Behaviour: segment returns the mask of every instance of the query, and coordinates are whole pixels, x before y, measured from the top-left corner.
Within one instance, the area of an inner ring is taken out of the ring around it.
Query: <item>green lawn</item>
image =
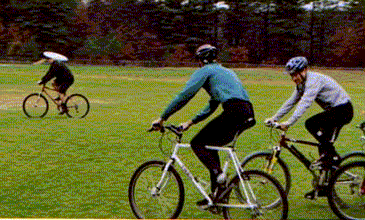
[[[152,121],[157,118],[169,102],[182,87],[194,69],[185,68],[181,69],[173,68],[157,69],[114,67],[101,67],[71,66],[75,76],[75,83],[70,90],[71,93],[82,93],[90,99],[91,111],[85,119],[70,119],[65,116],[59,116],[54,105],[43,119],[29,119],[22,113],[21,104],[23,99],[27,94],[41,90],[36,83],[47,71],[47,66],[10,65],[12,66],[0,66],[0,144],[0,189],[0,218],[135,218],[129,207],[127,195],[129,180],[133,172],[141,163],[151,159],[165,159],[156,146],[159,134],[145,132]],[[241,158],[252,152],[269,148],[268,130],[263,124],[264,119],[271,116],[291,94],[294,85],[287,76],[283,75],[281,69],[241,69],[236,71],[247,89],[253,102],[258,123],[255,127],[241,135],[237,149],[238,154]],[[325,199],[310,201],[304,199],[303,194],[311,189],[311,175],[285,151],[283,158],[289,164],[292,175],[292,188],[289,197],[289,218],[294,219],[335,219]],[[352,98],[355,109],[355,115],[352,123],[344,128],[336,144],[339,151],[343,153],[351,150],[362,150],[361,133],[356,127],[364,118],[363,105],[365,93],[363,85],[365,81],[364,71],[321,70],[321,72],[332,76],[343,85]],[[195,206],[195,201],[201,198],[191,184],[185,181],[186,199],[181,218],[218,218],[206,212],[201,212]],[[174,115],[169,122],[177,124],[189,119],[206,104],[208,97],[202,90],[184,109]],[[290,136],[313,140],[304,129],[304,120],[320,110],[315,104],[297,124],[290,129]],[[206,171],[192,152],[188,151],[181,155],[194,172],[206,175]],[[188,141],[204,125],[204,121],[187,132],[184,139]],[[317,156],[316,149],[303,147],[303,152],[307,155]]]

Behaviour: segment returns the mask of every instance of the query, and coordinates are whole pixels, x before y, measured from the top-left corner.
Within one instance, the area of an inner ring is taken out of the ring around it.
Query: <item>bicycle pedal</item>
[[[314,163],[310,164],[309,169],[312,170],[323,170],[323,164],[322,163],[312,162]]]
[[[209,207],[207,209],[205,209],[213,214],[219,215],[222,214],[222,207],[216,206],[217,205],[213,205]]]
[[[312,190],[314,191],[311,191],[305,194],[304,197],[307,199],[312,200],[316,200],[318,196],[318,192],[316,190]]]
[[[204,211],[208,210],[212,207],[214,206],[210,205],[209,204],[209,203],[207,199],[202,199],[204,200],[197,201],[196,204],[199,210]]]
[[[207,206],[202,207],[204,206],[199,206],[198,204],[197,208],[201,211],[207,211],[208,210],[209,212],[209,208],[211,207]]]
[[[222,173],[218,175],[217,179],[217,183],[221,185],[224,185],[225,186],[227,182],[227,175],[224,173]]]

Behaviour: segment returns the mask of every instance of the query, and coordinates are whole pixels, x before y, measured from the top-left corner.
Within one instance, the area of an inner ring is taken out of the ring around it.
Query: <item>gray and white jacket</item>
[[[350,101],[350,98],[346,91],[333,79],[331,77],[318,73],[309,71],[306,73],[306,77],[303,83],[297,86],[290,98],[286,101],[274,116],[273,119],[274,121],[278,121],[285,115],[297,104],[298,104],[292,116],[288,119],[287,124],[289,126],[293,125],[305,112],[311,105],[315,101],[319,106],[325,110],[328,110],[332,108],[340,105],[345,104]]]

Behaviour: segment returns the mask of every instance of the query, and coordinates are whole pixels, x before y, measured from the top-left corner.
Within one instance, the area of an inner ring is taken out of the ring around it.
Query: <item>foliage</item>
[[[345,27],[337,31],[337,33],[329,40],[332,44],[332,52],[333,56],[327,58],[327,62],[329,62],[331,66],[360,66],[365,67],[365,50],[364,46],[365,42],[365,22],[363,25],[357,28],[351,27]]]
[[[71,1],[25,1],[20,3],[20,1],[13,1],[12,4],[7,5],[2,14],[3,22],[8,29],[11,37],[8,41],[11,45],[18,44],[21,50],[15,53],[28,50],[22,47],[28,47],[29,43],[28,40],[32,39],[36,45],[34,49],[58,51],[68,55],[71,49],[80,44],[81,39],[74,35],[78,30],[75,26],[72,25],[72,19],[74,15],[74,11],[69,6]],[[9,47],[8,52],[12,49]]]
[[[196,47],[202,43],[212,43],[224,51],[224,61],[242,62],[226,53],[228,48],[245,47],[248,51],[248,62],[255,63],[261,63],[273,60],[279,64],[284,64],[291,56],[302,55],[307,56],[313,65],[345,65],[358,66],[362,65],[357,56],[362,54],[358,41],[348,39],[346,44],[334,41],[344,41],[335,36],[347,27],[358,30],[364,19],[365,8],[363,1],[346,1],[352,3],[344,8],[332,7],[335,3],[329,0],[313,3],[313,10],[305,10],[302,6],[313,1],[307,0],[260,0],[256,1],[246,0],[241,1],[233,0],[226,1],[230,8],[222,10],[216,8],[215,1],[207,0],[191,1],[175,0],[157,1],[145,0],[141,1],[133,0],[92,0],[87,4],[83,4],[78,0],[67,1],[63,0],[46,1],[24,0],[10,0],[0,2],[0,45],[1,51],[0,56],[11,58],[18,57],[33,57],[45,50],[55,50],[75,59],[87,57],[120,60],[126,59],[137,60],[163,60],[165,54],[170,54],[169,48],[184,44],[188,53],[193,53]],[[344,49],[342,45],[346,45],[346,51],[353,50],[345,59],[340,59],[339,53]],[[354,31],[354,38],[361,38],[362,31]],[[177,55],[172,57],[180,59]]]
[[[247,48],[243,46],[240,46],[236,47],[232,47],[228,49],[229,55],[230,53],[230,61],[235,62],[248,62],[249,60],[249,52]]]
[[[186,62],[190,61],[193,56],[187,49],[185,45],[181,44],[180,45],[176,45],[175,47],[170,49],[172,52],[167,55],[168,56],[165,60],[166,65],[169,66],[169,64],[177,63]]]

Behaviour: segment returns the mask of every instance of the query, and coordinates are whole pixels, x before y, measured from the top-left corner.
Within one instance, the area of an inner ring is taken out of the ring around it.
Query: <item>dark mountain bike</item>
[[[336,215],[341,219],[350,220],[361,219],[365,219],[365,161],[356,161],[340,167],[335,173],[330,180],[328,185],[329,191],[327,198],[331,208]]]
[[[278,144],[272,147],[271,151],[264,151],[256,152],[245,157],[242,163],[244,170],[253,168],[261,170],[268,173],[277,178],[284,188],[288,195],[291,185],[291,175],[287,163],[282,159],[281,154],[282,150],[285,149],[291,154],[312,174],[313,178],[312,184],[314,189],[314,195],[306,198],[311,199],[316,199],[320,190],[324,187],[328,186],[330,178],[332,173],[340,167],[334,167],[328,170],[319,165],[312,163],[312,159],[308,158],[296,148],[293,144],[288,144],[291,143],[300,144],[318,147],[318,143],[303,140],[299,140],[287,137],[286,132],[278,130],[278,124],[273,124],[271,127],[270,133],[273,138],[278,140]],[[355,159],[365,159],[365,153],[362,151],[354,151],[341,156],[341,161],[340,165],[344,164],[348,161]],[[361,129],[364,131],[365,126]]]

